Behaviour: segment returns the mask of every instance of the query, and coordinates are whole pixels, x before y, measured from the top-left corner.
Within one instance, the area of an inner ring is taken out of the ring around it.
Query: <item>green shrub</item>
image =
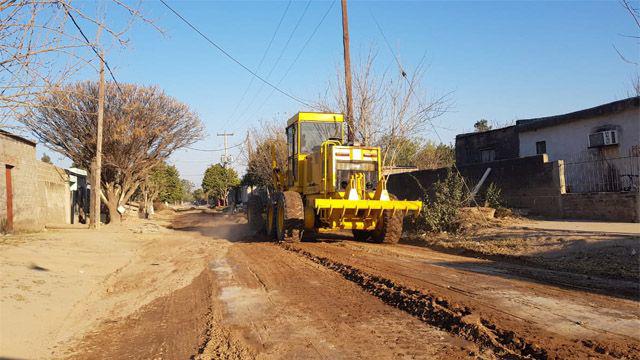
[[[503,207],[503,202],[501,193],[501,189],[494,184],[495,183],[491,183],[487,188],[485,195],[485,204],[491,208],[498,209]]]
[[[438,181],[434,184],[435,196],[432,201],[426,194],[423,209],[416,222],[416,227],[423,230],[437,232],[455,232],[459,230],[460,224],[458,217],[459,209],[464,206],[466,197],[464,184],[464,180],[458,173],[448,169],[446,178]]]

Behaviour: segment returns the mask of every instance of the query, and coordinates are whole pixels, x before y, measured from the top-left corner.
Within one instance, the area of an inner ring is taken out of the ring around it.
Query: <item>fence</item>
[[[614,192],[627,191],[638,192],[640,188],[640,154],[636,151],[630,151],[625,155],[614,155],[603,152],[590,152],[586,151],[564,159],[564,168],[566,193]]]

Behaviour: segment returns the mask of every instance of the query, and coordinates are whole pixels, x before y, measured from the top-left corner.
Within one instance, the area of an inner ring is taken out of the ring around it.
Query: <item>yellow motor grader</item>
[[[401,237],[403,218],[406,214],[419,212],[423,206],[421,201],[400,201],[387,192],[385,179],[382,173],[381,148],[344,143],[344,119],[342,114],[306,112],[300,112],[288,120],[286,131],[287,143],[287,162],[285,170],[278,168],[273,154],[273,190],[266,200],[254,194],[248,199],[247,212],[249,224],[255,229],[265,229],[268,236],[280,241],[298,242],[304,232],[316,233],[319,229],[350,229],[356,240],[373,242],[396,243]]]

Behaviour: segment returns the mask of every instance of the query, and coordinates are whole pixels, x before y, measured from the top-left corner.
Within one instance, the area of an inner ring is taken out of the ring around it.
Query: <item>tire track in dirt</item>
[[[368,274],[354,267],[330,260],[324,257],[317,256],[283,242],[282,247],[287,250],[297,253],[312,261],[338,273],[348,280],[358,285],[368,293],[380,299],[387,304],[404,311],[426,323],[474,342],[483,347],[491,349],[497,356],[508,359],[512,358],[516,359],[523,358],[547,359],[548,355],[545,350],[508,330],[500,329],[494,324],[473,314],[468,308],[450,304],[447,300],[409,288],[386,279]]]
[[[584,357],[638,359],[637,347],[633,343],[623,344],[613,343],[609,346],[596,340],[587,340],[583,341],[563,338],[550,337],[542,333],[531,336],[533,328],[525,326],[522,334],[512,328],[509,322],[503,324],[483,315],[474,309],[473,304],[448,300],[429,291],[417,290],[393,281],[383,276],[377,276],[350,265],[329,258],[327,254],[317,255],[291,244],[281,244],[286,249],[296,253],[340,274],[346,279],[355,283],[367,292],[379,298],[388,304],[404,311],[432,325],[467,339],[493,351],[501,357],[508,358],[562,358],[568,356]]]

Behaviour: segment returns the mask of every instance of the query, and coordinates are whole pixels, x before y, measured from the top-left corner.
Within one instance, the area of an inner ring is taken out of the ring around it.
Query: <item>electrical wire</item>
[[[277,34],[290,7],[292,0],[289,0],[281,17],[276,27],[267,47],[266,48],[261,58],[257,67],[257,70],[259,70],[264,62],[267,54],[271,48]],[[240,105],[244,100],[249,91],[253,84],[255,77],[251,77],[250,81],[239,100],[228,118],[234,118],[235,115]]]
[[[293,67],[297,62],[304,51],[326,18],[336,2],[332,1],[330,5],[322,17],[320,21],[316,26],[311,34],[307,39],[292,62],[278,82],[278,87],[282,83]],[[269,100],[273,93],[273,89],[267,96],[260,106],[258,108],[255,112],[259,112]]]
[[[210,152],[220,152],[225,151],[225,148],[217,149],[204,149],[189,147],[187,145],[186,149],[195,150],[193,151]],[[245,143],[239,143],[237,144],[226,148],[226,150],[232,149],[243,145]]]
[[[270,82],[262,77],[238,60],[228,52],[212,40],[174,9],[165,2],[165,0],[160,0],[161,3],[186,24],[193,30],[228,58],[234,62],[245,70],[253,76],[277,91],[291,99],[297,102],[306,106],[310,106],[306,102],[294,96],[274,85]]]
[[[398,58],[394,52],[381,26],[375,17],[372,11],[370,11],[371,16],[376,24],[391,54],[395,58],[401,72],[402,77],[405,79],[409,87],[409,93],[414,96],[420,107],[423,108],[422,101],[414,91],[412,91],[412,84],[409,80],[406,72],[403,68]],[[463,184],[468,192],[471,193],[471,190],[467,183],[466,179],[462,175],[460,171],[455,162],[454,161],[453,167],[456,172],[463,182]],[[431,126],[440,143],[444,143],[441,137],[431,119],[427,117],[427,120]],[[485,224],[487,224],[488,220],[482,212],[479,212],[484,220]],[[475,199],[475,197],[471,198],[475,204],[478,209],[480,206]]]
[[[270,78],[273,72],[279,63],[283,56],[291,41],[293,37],[300,25],[310,6],[311,2],[312,1],[308,0],[306,5],[302,13],[298,19],[287,40],[278,57],[267,75],[267,78]],[[262,92],[263,86],[261,86],[249,104],[239,116],[239,120],[243,120],[246,121],[245,116],[249,115],[249,110],[253,105],[258,97]],[[310,107],[311,105],[305,103],[304,105]]]
[[[108,63],[89,40],[71,13],[68,9],[66,3],[60,2],[64,8],[66,14],[71,20],[74,25],[86,42],[90,47],[96,55],[105,65],[110,75],[120,92],[120,93],[124,93],[123,92],[110,67]]]

